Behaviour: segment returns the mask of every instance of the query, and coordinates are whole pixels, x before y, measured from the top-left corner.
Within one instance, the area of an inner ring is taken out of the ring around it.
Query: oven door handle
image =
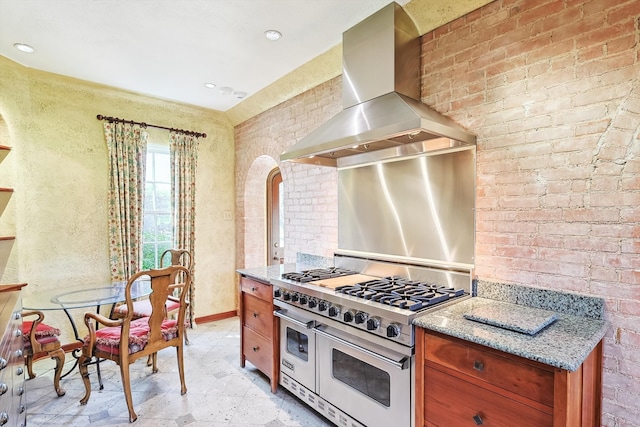
[[[315,325],[315,321],[311,320],[307,322],[303,322],[294,318],[288,316],[283,313],[286,311],[280,310],[276,310],[272,313],[276,316],[292,323],[298,326],[308,329],[312,329]]]
[[[362,347],[355,345],[350,342],[331,334],[317,328],[314,328],[316,334],[323,336],[329,339],[337,342],[350,348],[366,354],[370,356],[393,366],[401,370],[407,369],[409,359],[408,357],[404,357],[399,361],[394,360],[374,352]]]

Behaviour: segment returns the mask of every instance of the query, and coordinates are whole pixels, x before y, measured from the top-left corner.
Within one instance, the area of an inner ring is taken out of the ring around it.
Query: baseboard
[[[234,317],[238,316],[237,310],[230,311],[206,316],[204,316],[195,318],[195,324],[201,324],[216,321]]]

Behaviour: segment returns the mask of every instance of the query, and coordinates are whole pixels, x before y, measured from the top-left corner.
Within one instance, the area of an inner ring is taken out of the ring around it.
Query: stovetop
[[[335,292],[350,295],[377,302],[382,304],[412,311],[418,311],[424,308],[430,307],[447,300],[464,295],[464,289],[456,289],[422,281],[416,281],[396,276],[392,276],[368,281],[351,285],[347,285],[335,288]]]
[[[334,267],[328,267],[330,268],[314,269],[298,272],[283,273],[281,278],[299,282],[305,283],[313,281],[345,276],[356,274],[357,272],[349,269]]]

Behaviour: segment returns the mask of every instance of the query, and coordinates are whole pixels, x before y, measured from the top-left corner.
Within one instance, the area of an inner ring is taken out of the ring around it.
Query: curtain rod
[[[162,129],[193,136],[197,138],[201,137],[205,138],[207,137],[206,133],[201,133],[193,131],[166,127],[158,125],[143,123],[145,122],[138,122],[131,120],[121,119],[116,117],[104,116],[98,113],[97,118],[99,120],[105,120],[110,122],[121,123],[139,125],[144,128],[148,127],[152,127]]]

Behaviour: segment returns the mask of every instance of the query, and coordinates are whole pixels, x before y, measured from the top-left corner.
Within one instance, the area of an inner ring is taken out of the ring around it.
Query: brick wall
[[[578,1],[566,0],[531,1],[499,0],[423,36],[422,100],[478,134],[476,275],[485,280],[520,283],[544,288],[563,289],[605,297],[611,330],[605,339],[603,426],[640,426],[640,239],[640,76],[639,52],[640,2],[615,0]]]
[[[640,210],[640,0],[499,0],[423,36],[422,100],[478,135],[476,246],[476,273],[481,279],[571,291],[604,297],[611,329],[605,339],[603,425],[611,427],[640,426]],[[265,153],[277,160],[281,151],[341,109],[339,77],[278,106],[236,127],[238,213],[243,210],[242,194],[250,164]],[[330,257],[337,244],[336,177],[332,169],[284,164],[287,261],[293,261],[296,250]],[[240,240],[238,259],[242,260],[244,243]]]
[[[279,165],[283,177],[285,222],[285,262],[295,262],[297,252],[332,257],[337,245],[337,174],[334,168],[320,167],[290,163],[279,163],[280,153],[342,110],[341,87],[341,78],[338,77],[287,101],[237,126],[235,130],[236,154],[236,221],[238,241],[235,249],[239,267],[256,267],[252,264],[264,251],[264,246],[256,245],[256,240],[261,238],[255,234],[256,221],[260,222],[255,209],[246,210],[258,197],[248,198],[250,194],[264,194],[268,170],[256,168],[255,163],[264,161],[265,155]]]

